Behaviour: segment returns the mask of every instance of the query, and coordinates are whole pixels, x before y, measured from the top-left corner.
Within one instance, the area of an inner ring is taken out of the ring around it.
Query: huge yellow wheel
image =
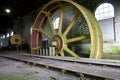
[[[55,51],[56,55],[66,56],[65,55],[65,54],[69,54],[73,56],[74,57],[80,57],[78,53],[69,48],[76,45],[74,44],[77,43],[76,46],[78,43],[76,42],[83,42],[83,44],[85,39],[85,42],[89,42],[90,46],[90,58],[101,58],[102,54],[102,47],[103,49],[102,40],[102,36],[100,28],[98,23],[90,11],[84,7],[78,4],[71,0],[52,0],[54,1],[50,1],[47,5],[45,5],[39,13],[35,21],[33,26],[33,30],[31,40],[31,49],[32,53],[39,53],[39,48],[40,50],[41,43],[43,39],[47,38],[50,46],[54,46],[56,47]],[[58,29],[55,29],[56,25],[54,25],[54,18],[56,18],[59,17]],[[75,34],[78,32],[78,35],[73,37],[71,33]],[[88,31],[85,30],[87,34],[83,34],[84,29],[87,29]],[[70,10],[68,10],[72,8],[74,9]],[[79,33],[80,33],[82,34],[79,35]],[[67,18],[65,17],[68,16]],[[80,28],[82,29],[79,29]],[[73,44],[75,45],[72,45]]]
[[[22,40],[21,36],[16,34],[17,35],[15,35],[10,38],[10,42],[11,44],[20,46],[22,44]]]

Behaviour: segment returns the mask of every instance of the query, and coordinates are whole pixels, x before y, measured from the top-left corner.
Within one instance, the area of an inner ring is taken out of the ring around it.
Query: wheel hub
[[[60,52],[62,50],[64,42],[61,36],[59,35],[54,35],[52,39],[52,46],[54,46],[55,47],[57,52]]]

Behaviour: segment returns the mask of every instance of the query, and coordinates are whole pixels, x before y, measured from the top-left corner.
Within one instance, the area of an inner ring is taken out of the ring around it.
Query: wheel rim
[[[91,47],[90,58],[101,58],[102,56],[102,36],[100,28],[96,20],[91,13],[91,12],[82,6],[70,0],[56,0],[52,1],[45,6],[40,12],[37,17],[34,23],[33,27],[32,31],[33,30],[31,38],[31,52],[34,53],[39,53],[39,50],[41,45],[42,39],[42,35],[46,36],[52,43],[53,44],[51,45],[56,47],[56,55],[59,54],[62,56],[64,56],[64,52],[66,52],[75,57],[79,57],[76,53],[68,48],[68,44],[74,42],[86,39],[90,37],[91,39]],[[81,14],[83,15],[88,25],[89,30],[90,34],[90,36],[82,36],[69,39],[67,39],[67,36],[73,26],[78,18]],[[69,6],[67,5],[71,5],[75,7],[78,11],[75,15],[70,23],[64,32],[62,32],[63,26],[62,28],[63,24],[63,20],[64,10],[63,10],[65,6]],[[55,30],[50,16],[57,10],[59,9],[60,11],[60,18],[59,22],[58,31]],[[48,32],[47,34],[44,30],[45,25],[46,27],[47,22],[49,23],[52,34],[52,37]]]

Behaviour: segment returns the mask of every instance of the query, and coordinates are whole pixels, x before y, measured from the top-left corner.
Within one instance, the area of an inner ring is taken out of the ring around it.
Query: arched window
[[[10,36],[8,32],[6,35],[6,37],[9,37]]]
[[[57,17],[54,22],[54,29],[58,29],[59,23],[59,17]]]
[[[1,39],[4,37],[0,36],[0,40]]]
[[[5,39],[5,35],[3,35],[3,39]]]
[[[14,32],[12,30],[10,33],[10,36],[13,36],[14,34]]]
[[[98,20],[106,19],[114,17],[114,8],[112,4],[108,3],[104,3],[102,4],[97,8],[95,12],[95,16],[97,19]]]

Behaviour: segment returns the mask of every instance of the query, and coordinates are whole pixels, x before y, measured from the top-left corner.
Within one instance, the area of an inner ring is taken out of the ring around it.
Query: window
[[[10,36],[8,32],[6,35],[6,37],[9,37]]]
[[[114,6],[113,8],[112,4],[108,3],[104,3],[102,4],[97,8],[95,12],[95,17],[98,19],[96,20],[101,20],[110,18],[114,17]]]
[[[0,40],[1,39],[4,37],[0,36]]]
[[[5,39],[5,35],[4,34],[2,38]]]
[[[14,32],[12,30],[10,33],[10,36],[13,36],[14,34]]]
[[[59,17],[57,17],[54,22],[54,29],[58,29],[59,23]]]

